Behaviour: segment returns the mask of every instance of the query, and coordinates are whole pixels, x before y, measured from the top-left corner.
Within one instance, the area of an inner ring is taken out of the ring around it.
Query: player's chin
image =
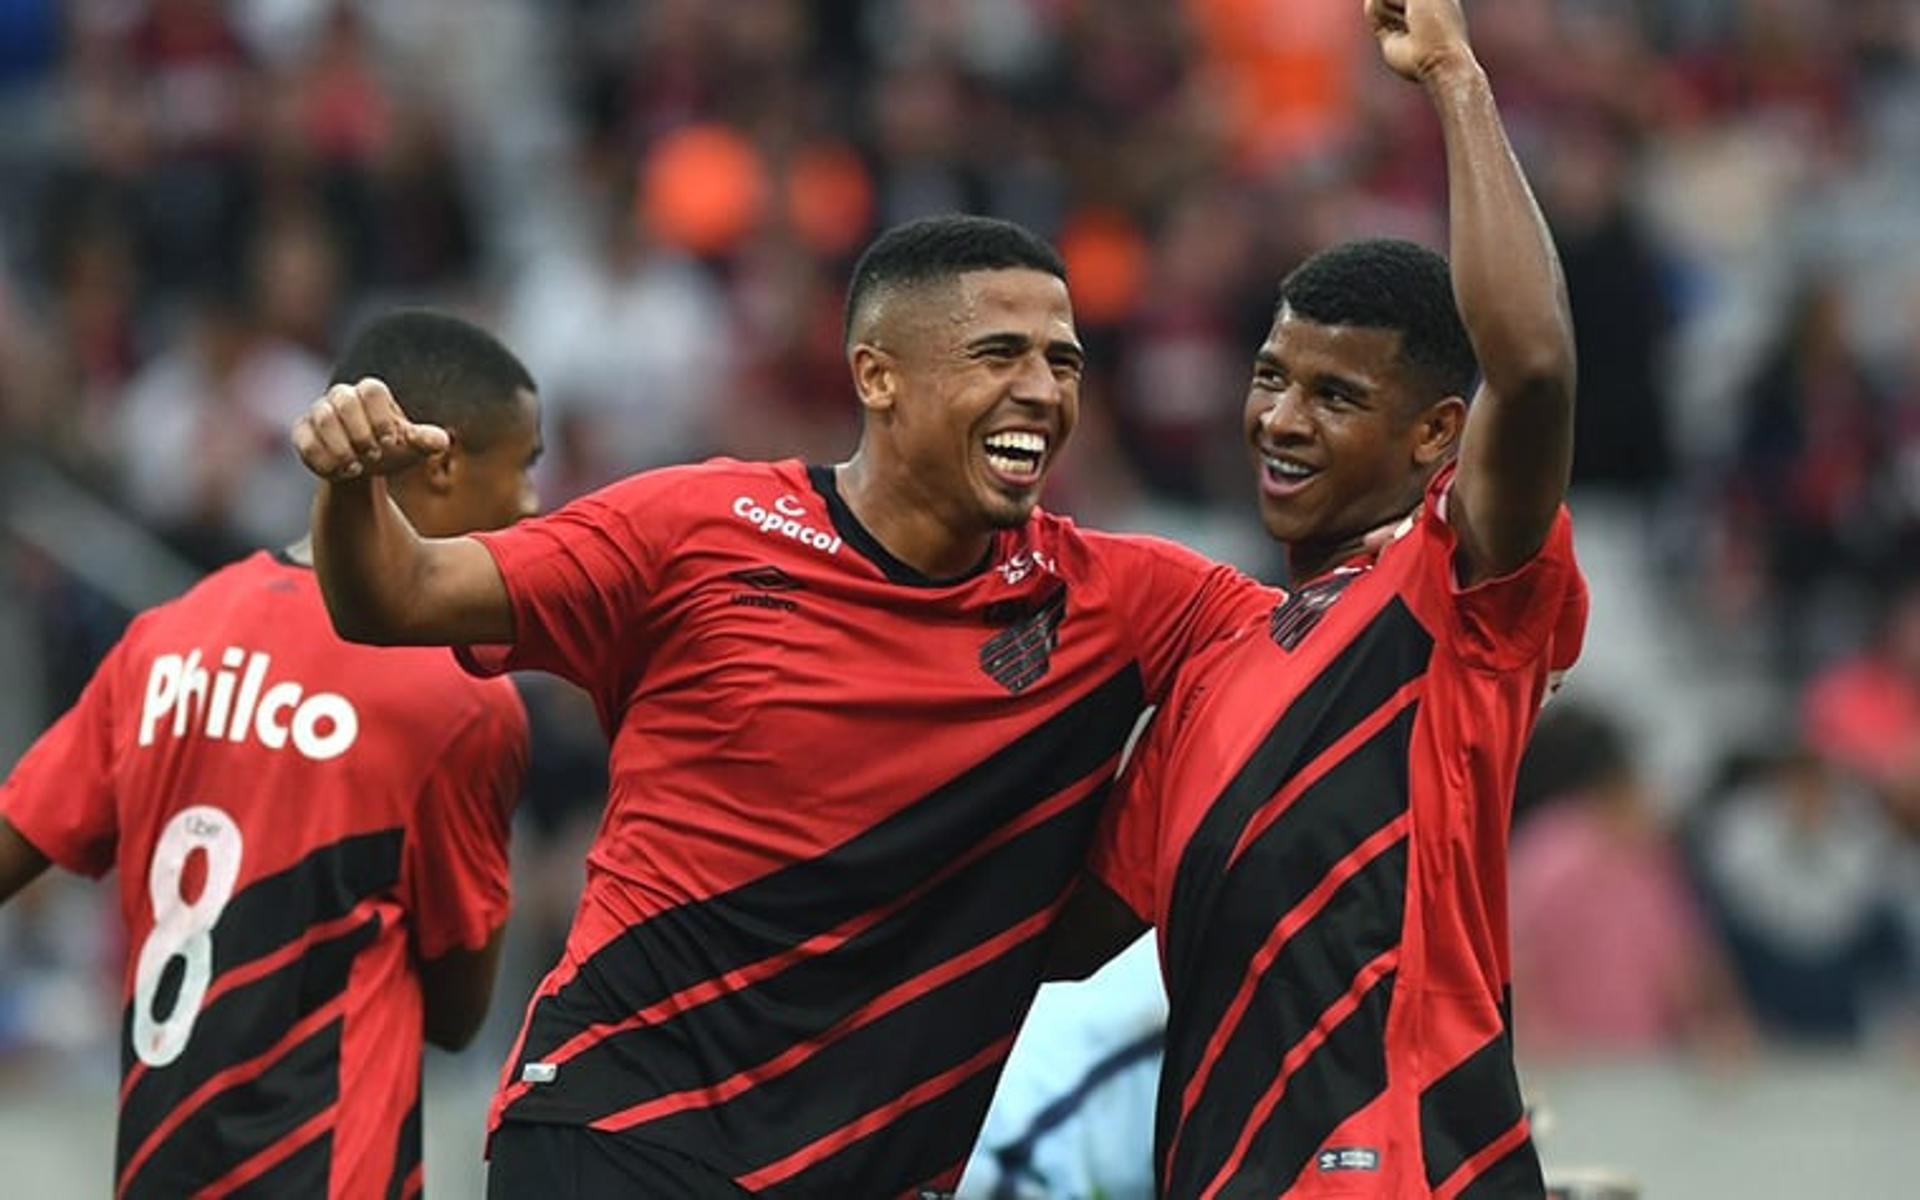
[[[1260,518],[1265,529],[1273,540],[1284,543],[1308,542],[1314,540],[1321,523],[1313,511],[1293,500],[1282,500],[1263,495],[1259,501]]]
[[[1020,488],[992,486],[984,490],[980,498],[980,510],[986,526],[997,529],[1016,528],[1026,523],[1038,505],[1041,488],[1037,480],[1031,486]]]

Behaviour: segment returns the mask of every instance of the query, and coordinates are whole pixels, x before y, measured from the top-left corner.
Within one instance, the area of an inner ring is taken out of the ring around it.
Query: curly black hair
[[[1315,323],[1391,330],[1401,333],[1403,356],[1426,375],[1438,398],[1451,395],[1469,399],[1478,374],[1477,360],[1454,297],[1447,258],[1417,243],[1392,239],[1366,239],[1340,244],[1312,256],[1286,277],[1280,288],[1279,307]]]

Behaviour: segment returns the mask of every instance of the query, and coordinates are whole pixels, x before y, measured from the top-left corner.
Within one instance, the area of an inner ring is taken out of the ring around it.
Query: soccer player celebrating
[[[1246,416],[1265,526],[1287,546],[1298,590],[1260,627],[1204,652],[1188,665],[1114,798],[1095,853],[1095,870],[1160,937],[1171,1012],[1156,1124],[1156,1174],[1164,1196],[1538,1197],[1545,1191],[1518,1092],[1507,1029],[1506,836],[1517,763],[1552,676],[1576,657],[1587,609],[1562,500],[1572,459],[1573,341],[1558,261],[1471,49],[1458,0],[1373,0],[1365,10],[1390,68],[1425,87],[1443,126],[1450,180],[1452,262],[1407,243],[1361,241],[1314,256],[1283,282],[1276,318],[1256,360]],[[1407,531],[1373,561],[1359,554],[1362,532],[1407,513]]]
[[[210,576],[181,598],[137,616],[72,708],[32,747],[0,788],[0,901],[55,863],[95,877],[117,867],[129,949],[115,1180],[116,1195],[405,1196],[421,1191],[420,1041],[457,1050],[477,1032],[492,986],[508,899],[507,829],[526,763],[527,718],[510,682],[473,680],[442,653],[349,646],[331,631],[304,544],[278,554],[259,553]],[[390,494],[416,527],[439,536],[503,527],[534,510],[529,468],[539,448],[534,385],[521,364],[486,332],[448,316],[403,312],[374,321],[347,349],[334,376],[347,381],[379,373],[413,413],[453,434],[389,481]]]
[[[294,433],[307,465],[326,480],[314,514],[318,571],[338,628],[358,639],[463,645],[475,669],[541,668],[581,684],[611,735],[611,794],[566,952],[537,990],[495,1104],[490,1193],[514,1196],[890,1196],[953,1186],[1044,963],[1046,931],[1084,858],[1116,760],[1143,705],[1161,696],[1185,656],[1272,608],[1274,593],[1165,542],[1091,534],[1035,507],[1043,479],[1075,424],[1082,362],[1060,259],[1043,241],[1007,222],[947,216],[886,232],[856,265],[847,308],[848,357],[864,418],[858,453],[838,467],[722,460],[640,474],[511,531],[454,540],[422,537],[384,496],[380,477],[439,436],[399,414],[379,380],[333,389]]]

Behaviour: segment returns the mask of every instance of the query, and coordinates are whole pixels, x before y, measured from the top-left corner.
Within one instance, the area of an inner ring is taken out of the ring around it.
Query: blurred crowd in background
[[[717,454],[838,460],[857,431],[841,346],[841,297],[853,256],[880,227],[932,211],[980,211],[1027,223],[1062,247],[1091,364],[1079,430],[1048,503],[1096,526],[1162,531],[1277,580],[1281,564],[1255,523],[1237,413],[1280,275],[1312,249],[1352,235],[1395,234],[1444,246],[1445,163],[1424,97],[1381,67],[1354,0],[404,0],[0,0],[0,497],[18,514],[47,494],[90,496],[198,571],[302,533],[309,491],[285,437],[356,321],[393,304],[441,305],[484,320],[523,356],[541,385],[548,452],[540,480],[548,507],[636,469]],[[1920,1049],[1920,231],[1920,5],[1903,0],[1480,0],[1470,5],[1479,50],[1562,248],[1582,367],[1574,511],[1597,605],[1585,663],[1541,731],[1522,782],[1512,868],[1522,1057],[1699,1049],[1735,1057],[1770,1039]],[[41,888],[0,923],[0,1065],[110,1043],[117,967],[106,896]],[[5,682],[24,737],[66,705],[127,618],[125,595],[0,509],[1,600],[34,658]],[[603,781],[591,713],[561,689],[531,684],[537,763],[524,814],[522,912],[543,968],[566,919]]]

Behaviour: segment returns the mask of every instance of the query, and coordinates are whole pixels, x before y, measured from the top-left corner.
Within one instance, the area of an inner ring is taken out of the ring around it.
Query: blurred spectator
[[[1727,976],[1697,908],[1676,847],[1649,802],[1639,770],[1617,725],[1594,712],[1556,704],[1542,718],[1524,759],[1516,791],[1516,823],[1510,859],[1515,1035],[1524,1054],[1546,1056],[1649,1053],[1702,1043],[1713,1049],[1737,1049],[1744,1041],[1744,1023]]]
[[[1605,125],[1591,124],[1566,129],[1544,171],[1543,200],[1555,230],[1566,278],[1578,345],[1580,402],[1576,414],[1575,487],[1600,487],[1650,500],[1669,480],[1672,466],[1665,355],[1670,320],[1659,252],[1631,208],[1628,149],[1622,136]]]
[[[515,285],[508,305],[507,333],[541,383],[546,419],[555,431],[555,460],[550,466],[560,500],[634,471],[711,453],[716,433],[709,423],[731,379],[727,354],[735,342],[725,296],[695,260],[652,242],[636,211],[631,171],[616,158],[592,157],[582,167],[590,202],[585,239],[534,264]]]
[[[1876,991],[1897,983],[1902,953],[1894,904],[1895,838],[1874,797],[1849,783],[1810,753],[1789,753],[1765,762],[1752,778],[1718,799],[1697,823],[1696,838],[1706,880],[1755,1015],[1766,1031],[1795,1039],[1853,1041],[1865,1030]]]
[[[293,421],[326,388],[325,362],[309,351],[264,330],[254,314],[219,296],[206,296],[195,311],[191,338],[158,358],[131,383],[119,415],[120,455],[128,497],[181,552],[208,569],[255,548],[296,538],[304,525],[312,489],[291,458],[287,435]]]
[[[1846,769],[1890,795],[1920,791],[1920,582],[1911,582],[1890,599],[1880,632],[1866,652],[1830,667],[1813,682],[1803,706],[1804,731],[1810,746],[1828,761]]]
[[[1844,294],[1833,281],[1815,280],[1798,298],[1772,348],[1763,356],[1748,388],[1740,443],[1739,498],[1751,537],[1755,538],[1776,596],[1776,623],[1783,667],[1792,674],[1803,673],[1819,653],[1816,606],[1832,584],[1871,578],[1892,542],[1880,487],[1887,451],[1885,401],[1850,344]]]

